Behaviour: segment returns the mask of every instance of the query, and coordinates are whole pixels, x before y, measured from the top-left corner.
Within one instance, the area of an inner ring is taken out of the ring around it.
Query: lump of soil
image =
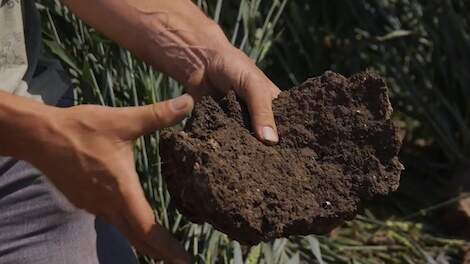
[[[370,73],[360,73],[348,79],[332,72],[327,72],[320,77],[310,79],[301,85],[282,93],[272,103],[280,139],[279,145],[267,146],[257,140],[252,132],[247,108],[232,93],[218,101],[208,96],[198,103],[183,131],[167,131],[162,133],[162,154],[165,180],[175,205],[190,220],[197,223],[208,222],[230,237],[244,244],[251,244],[291,235],[323,234],[354,217],[363,199],[369,199],[375,195],[384,195],[397,189],[402,166],[397,157],[401,143],[397,131],[390,118],[392,111],[384,81],[377,75]]]

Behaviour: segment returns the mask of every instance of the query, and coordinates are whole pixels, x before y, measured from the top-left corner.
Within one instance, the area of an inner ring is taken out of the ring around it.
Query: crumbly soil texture
[[[391,119],[392,110],[384,80],[376,74],[365,72],[347,78],[332,72],[326,72],[322,76],[310,79],[298,86],[281,93],[273,102],[273,109],[280,139],[277,145],[269,146],[262,143],[254,136],[246,106],[232,93],[219,100],[207,96],[195,106],[195,110],[182,131],[162,131],[162,143],[163,173],[174,204],[190,220],[197,223],[207,222],[233,239],[248,245],[292,235],[325,234],[344,222],[354,218],[363,200],[370,199],[376,195],[385,195],[397,189],[401,172],[403,168],[397,157],[401,143],[398,132]]]

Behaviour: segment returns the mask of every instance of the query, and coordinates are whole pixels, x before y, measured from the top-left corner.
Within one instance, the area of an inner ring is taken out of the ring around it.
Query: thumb
[[[134,139],[153,132],[160,129],[173,126],[177,124],[190,114],[194,106],[194,100],[190,95],[186,94],[173,99],[146,106],[125,108],[127,121],[129,120],[130,127],[127,128],[129,138]]]

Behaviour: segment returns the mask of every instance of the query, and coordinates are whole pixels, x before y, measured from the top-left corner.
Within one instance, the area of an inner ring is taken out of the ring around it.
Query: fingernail
[[[275,132],[273,128],[269,127],[263,127],[262,131],[263,133],[263,139],[271,143],[277,143],[279,140],[277,133]]]
[[[174,112],[178,112],[187,108],[189,102],[188,97],[190,96],[186,94],[181,96],[180,96],[171,100],[170,101],[170,105],[171,107]]]

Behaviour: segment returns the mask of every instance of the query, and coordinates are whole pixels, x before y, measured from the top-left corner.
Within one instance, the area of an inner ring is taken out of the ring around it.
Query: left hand
[[[39,125],[28,133],[28,150],[23,158],[42,171],[67,198],[71,203],[103,219],[118,228],[138,250],[158,259],[164,260],[168,263],[183,264],[191,263],[190,257],[176,239],[158,223],[141,187],[134,163],[134,141],[139,137],[176,124],[186,117],[192,110],[194,102],[191,96],[184,95],[177,98],[151,105],[137,107],[117,108],[89,105],[76,106],[64,109],[30,103],[39,109],[40,117],[32,120]]]

